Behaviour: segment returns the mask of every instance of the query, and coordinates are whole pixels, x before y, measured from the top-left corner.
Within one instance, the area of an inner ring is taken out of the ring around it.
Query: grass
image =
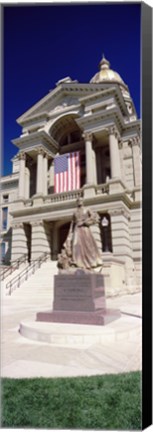
[[[46,379],[42,378],[32,379],[7,379],[3,378],[1,381],[2,395],[2,403],[1,424],[2,428],[9,427],[19,428],[24,427],[28,428],[71,429],[141,429],[141,376],[139,372],[132,373],[89,377]]]

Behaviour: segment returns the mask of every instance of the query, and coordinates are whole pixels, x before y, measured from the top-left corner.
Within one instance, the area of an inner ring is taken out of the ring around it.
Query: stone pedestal
[[[70,323],[87,324],[104,325],[120,317],[120,312],[117,310],[111,310],[106,308],[106,304],[103,275],[92,273],[87,274],[82,271],[78,271],[73,274],[66,274],[56,275],[54,278],[54,296],[53,311],[41,312],[37,313],[37,321],[56,322]]]

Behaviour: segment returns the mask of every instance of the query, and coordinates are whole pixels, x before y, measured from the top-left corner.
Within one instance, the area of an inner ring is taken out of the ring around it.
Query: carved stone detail
[[[37,153],[37,154],[41,154],[43,157],[45,154],[45,152],[43,148],[39,147],[36,149]]]
[[[92,143],[94,136],[93,138],[93,133],[91,132],[85,132],[82,134],[82,138],[83,137],[85,141],[91,141]]]
[[[23,228],[24,226],[25,225],[21,222],[17,222],[19,223],[12,223],[12,228],[15,229]]]
[[[116,127],[117,126],[110,126],[108,129],[108,133],[115,136],[118,140],[121,140],[121,138],[119,133]]]
[[[137,136],[130,138],[128,144],[131,148],[132,147],[136,145],[140,145],[140,138]]]
[[[26,160],[26,153],[22,151],[20,152],[19,153],[18,157],[19,159],[20,160]]]
[[[38,220],[36,221],[31,221],[30,223],[32,227],[35,226],[43,226],[44,224],[45,223],[41,220],[42,221]]]

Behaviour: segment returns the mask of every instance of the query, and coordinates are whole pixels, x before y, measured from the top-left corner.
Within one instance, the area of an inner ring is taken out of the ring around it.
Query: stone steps
[[[28,265],[27,263],[22,263],[20,266],[20,267],[15,270],[10,274],[3,280],[1,282],[1,288],[5,288],[7,283],[20,274]]]
[[[4,295],[8,297],[8,302],[14,304],[16,300],[19,305],[20,301],[22,305],[27,304],[25,305],[35,304],[42,305],[44,302],[50,306],[53,299],[53,289],[54,275],[58,273],[57,266],[57,262],[48,261],[48,262],[43,263],[39,269],[37,269],[35,273],[29,276],[28,280],[23,282],[20,287],[15,288],[10,295],[3,290]]]

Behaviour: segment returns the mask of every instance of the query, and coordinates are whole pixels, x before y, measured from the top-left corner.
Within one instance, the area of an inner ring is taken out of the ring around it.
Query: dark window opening
[[[105,252],[112,252],[112,241],[111,226],[111,222],[110,217],[107,213],[105,214],[100,215],[100,227],[101,233],[102,247],[102,251]]]
[[[5,195],[3,195],[3,202],[8,202],[9,198],[9,195],[7,194]]]
[[[8,207],[4,207],[3,209],[2,207],[2,229],[5,230],[7,229],[8,215]]]

